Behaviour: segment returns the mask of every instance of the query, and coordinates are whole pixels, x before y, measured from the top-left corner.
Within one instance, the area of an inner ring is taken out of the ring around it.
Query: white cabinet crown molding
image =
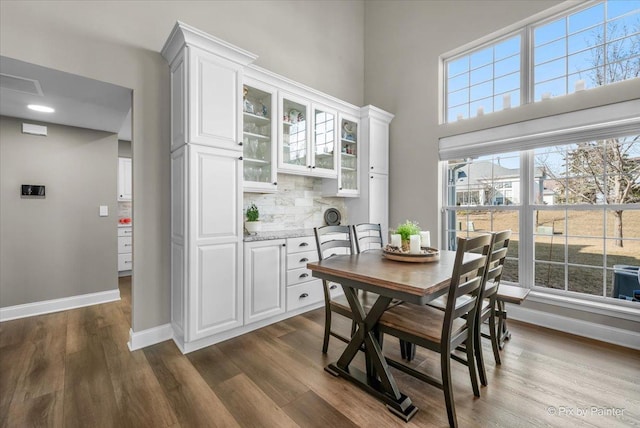
[[[182,22],[177,21],[170,35],[161,51],[162,55],[170,65],[185,45],[195,45],[213,54],[234,62],[242,66],[246,66],[256,60],[258,56],[252,53]]]
[[[389,124],[395,116],[392,114],[379,108],[372,105],[368,105],[361,108],[360,118],[365,118],[369,117],[383,121]]]

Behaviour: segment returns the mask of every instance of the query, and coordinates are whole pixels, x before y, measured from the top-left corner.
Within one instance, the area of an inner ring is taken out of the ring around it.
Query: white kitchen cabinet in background
[[[347,200],[349,219],[353,224],[366,223],[377,223],[381,224],[383,240],[386,244],[388,238],[389,222],[388,210],[389,206],[389,180],[388,176],[389,128],[390,123],[394,116],[387,112],[370,105],[362,108],[360,119],[360,138],[364,143],[360,145],[361,170],[360,175],[360,197]]]
[[[131,271],[133,266],[132,255],[132,226],[127,226],[125,227],[118,227],[118,271],[121,272]]]
[[[244,243],[244,320],[246,324],[281,314],[286,311],[285,302],[286,283],[285,278],[285,267],[286,245],[284,238],[279,240],[269,240]]]
[[[132,159],[119,157],[118,160],[118,201],[130,201],[132,198]]]
[[[257,57],[178,21],[161,53],[171,66],[172,139],[171,152],[171,320],[175,341],[183,352],[189,352],[216,342],[215,336],[244,325],[243,266],[242,173],[241,108],[243,68]]]

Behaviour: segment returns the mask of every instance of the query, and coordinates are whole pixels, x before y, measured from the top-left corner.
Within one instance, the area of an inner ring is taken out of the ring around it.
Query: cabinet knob
[[[332,290],[333,290],[337,288],[337,286],[338,285],[334,284],[329,287],[331,291]]]
[[[241,156],[237,159],[242,160],[243,160],[243,157]]]
[[[374,168],[374,166],[371,166],[370,169],[373,170]]]
[[[286,244],[284,243],[283,242],[282,247],[286,247]]]
[[[315,164],[313,167],[312,165],[312,169],[315,169],[316,168]]]
[[[343,187],[340,187],[339,190],[343,190]]]
[[[277,185],[277,182],[274,182],[273,184],[274,186]]]
[[[311,165],[308,165],[308,168],[311,168]]]
[[[238,144],[239,146],[243,146],[243,142],[239,142]]]
[[[300,295],[299,298],[300,299],[306,298],[308,297],[308,293],[304,293]]]

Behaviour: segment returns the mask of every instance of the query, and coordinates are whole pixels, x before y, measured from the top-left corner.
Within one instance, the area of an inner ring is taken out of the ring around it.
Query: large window
[[[447,162],[446,202],[447,244],[453,249],[456,236],[467,236],[480,232],[507,229],[513,230],[505,272],[505,280],[576,296],[597,296],[612,302],[633,298],[633,293],[616,285],[617,271],[623,266],[640,266],[640,135],[634,135],[529,150]],[[476,192],[479,196],[469,201],[464,195]]]
[[[451,122],[572,93],[578,91],[629,79],[640,77],[640,0],[609,0],[588,3],[557,16],[525,26],[495,40],[445,58],[444,101],[444,121]]]

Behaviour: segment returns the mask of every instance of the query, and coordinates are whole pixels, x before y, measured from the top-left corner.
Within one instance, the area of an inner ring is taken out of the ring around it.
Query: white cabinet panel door
[[[389,164],[388,160],[389,150],[389,125],[381,121],[375,119],[371,119],[369,133],[369,172],[381,174],[388,174],[389,170]]]
[[[191,188],[194,192],[191,196],[195,205],[192,215],[192,227],[196,227],[195,239],[200,240],[238,238],[242,228],[239,224],[241,217],[240,199],[243,195],[240,192],[242,163],[239,159],[240,155],[234,152],[204,147],[191,147],[191,154],[192,177]]]
[[[199,339],[243,325],[242,302],[242,289],[241,278],[236,274],[239,263],[237,255],[238,243],[230,243],[202,246],[198,248],[196,258],[197,268],[196,266],[197,277],[192,280],[191,309],[190,317],[192,326],[188,341]]]
[[[132,199],[132,158],[118,158],[118,200],[127,201]]]
[[[244,261],[245,265],[244,278],[244,305],[245,323],[249,323],[270,317],[285,312],[285,241],[281,240],[264,241],[245,243]]]
[[[190,109],[190,142],[240,151],[242,147],[238,145],[238,125],[241,72],[238,66],[233,63],[194,47],[190,47],[190,97],[189,101]]]
[[[171,132],[172,134],[171,147],[172,152],[186,143],[185,125],[186,123],[186,102],[185,98],[186,92],[186,68],[184,60],[184,51],[176,59],[171,68]]]
[[[388,176],[384,174],[369,173],[369,222],[381,224],[383,240],[386,244],[388,237],[388,210],[389,206],[388,193]]]

